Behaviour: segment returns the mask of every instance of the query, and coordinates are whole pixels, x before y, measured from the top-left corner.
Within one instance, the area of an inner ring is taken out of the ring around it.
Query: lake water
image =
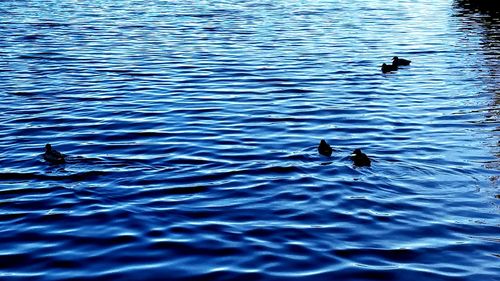
[[[500,274],[499,108],[500,86],[500,23],[498,14],[476,11],[460,1],[442,0],[361,1],[305,0],[191,1],[129,0],[65,1],[3,0],[0,5],[0,280],[454,280],[496,280]],[[46,142],[67,155],[69,163],[53,166],[41,158]],[[379,66],[396,55],[413,61],[395,73],[382,74]],[[372,158],[372,167],[354,167],[348,155],[359,147]],[[317,146],[323,138],[336,150],[330,158],[318,155]]]

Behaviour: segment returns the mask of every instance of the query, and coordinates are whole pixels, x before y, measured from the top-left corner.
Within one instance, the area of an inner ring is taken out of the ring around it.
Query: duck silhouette
[[[398,70],[398,65],[393,65],[395,64],[389,65],[388,65],[384,63],[383,63],[381,67],[382,72],[385,73]]]
[[[405,66],[410,65],[411,61],[410,60],[402,59],[401,57],[401,59],[396,56],[392,58],[394,59],[393,60],[392,65],[401,66]]]
[[[63,154],[56,150],[52,148],[51,144],[47,143],[45,147],[45,152],[43,156],[44,159],[48,162],[56,164],[60,164],[65,163],[65,158]]]
[[[367,155],[363,153],[360,149],[355,149],[351,155],[351,159],[354,163],[354,165],[359,166],[369,166],[371,165],[371,161]]]
[[[322,139],[318,147],[318,152],[322,155],[330,157],[333,151],[333,150],[329,144],[323,139]]]

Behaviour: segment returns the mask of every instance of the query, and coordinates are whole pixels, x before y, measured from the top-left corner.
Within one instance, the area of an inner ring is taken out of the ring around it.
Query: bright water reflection
[[[97,278],[109,280],[183,279],[196,280],[268,280],[272,279],[349,280],[493,280],[498,274],[498,165],[499,23],[497,15],[472,11],[460,1],[269,1],[264,0],[234,1],[30,1],[0,1],[0,228],[0,274],[9,280],[32,278],[47,280]],[[47,165],[40,156],[47,141],[71,157],[66,165]],[[379,66],[397,54],[414,62],[395,73],[381,74]],[[372,157],[372,168],[354,168],[347,156],[358,146]],[[315,147],[323,137],[336,148],[331,158],[319,156]]]

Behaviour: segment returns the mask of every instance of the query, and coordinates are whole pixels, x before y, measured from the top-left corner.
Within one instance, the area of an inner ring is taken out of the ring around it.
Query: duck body
[[[63,154],[56,150],[52,148],[51,144],[46,144],[45,149],[45,153],[43,154],[43,158],[48,162],[55,164],[60,164],[65,163],[65,158]]]
[[[351,159],[354,163],[354,165],[359,166],[369,166],[371,165],[371,161],[368,156],[359,149],[355,149],[351,155]]]
[[[381,67],[382,72],[385,73],[393,71],[397,71],[398,69],[398,65],[394,65],[394,62],[392,65],[388,65],[384,63],[383,63]]]
[[[333,151],[333,150],[329,144],[324,140],[322,139],[318,147],[318,152],[322,155],[330,157]]]
[[[405,66],[410,65],[411,61],[410,60],[402,59],[401,59],[396,56],[392,58],[394,59],[393,60],[392,65],[401,66]]]

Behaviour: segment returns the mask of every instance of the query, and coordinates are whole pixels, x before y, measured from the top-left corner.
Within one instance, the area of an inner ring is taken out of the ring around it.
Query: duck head
[[[359,149],[355,149],[351,155],[352,156],[357,156],[362,154],[361,150]]]

